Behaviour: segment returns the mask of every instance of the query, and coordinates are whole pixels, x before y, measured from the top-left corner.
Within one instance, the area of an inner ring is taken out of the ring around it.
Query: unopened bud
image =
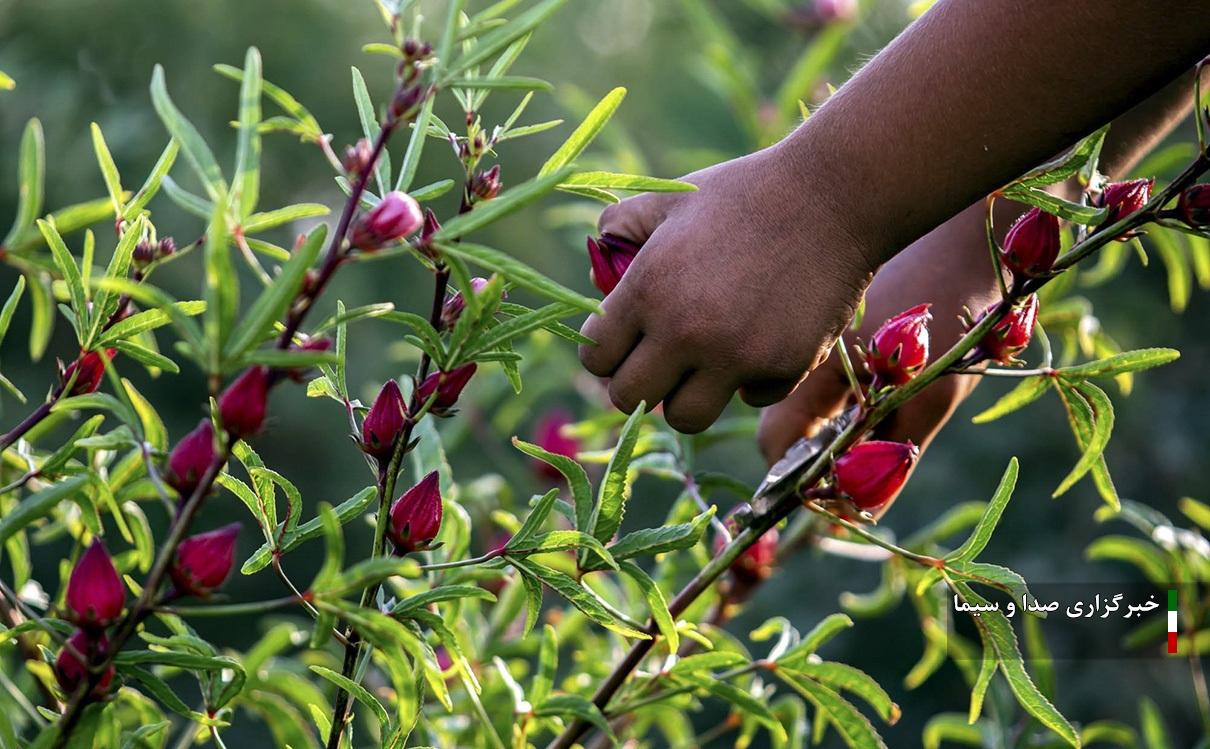
[[[919,374],[928,363],[929,351],[929,337],[928,324],[932,318],[929,304],[922,304],[911,308],[887,320],[872,336],[865,354],[867,368],[874,377],[874,388],[886,385],[896,386],[905,384]]]
[[[1025,350],[1031,339],[1038,312],[1039,302],[1036,294],[1032,294],[1016,305],[981,339],[979,346],[982,352],[991,360],[1006,364],[1017,363],[1016,355]],[[981,317],[987,315],[986,310]]]
[[[1139,211],[1148,202],[1155,179],[1137,179],[1128,181],[1112,183],[1108,184],[1102,192],[1098,202],[1100,206],[1109,209],[1105,221],[1106,225],[1115,223]]]
[[[105,364],[99,352],[95,351],[90,351],[83,354],[64,369],[61,375],[61,387],[66,387],[74,375],[75,379],[67,396],[73,396],[83,395],[95,392],[98,388],[105,372]],[[106,355],[111,358],[117,353],[116,349],[110,348],[106,350]]]
[[[125,590],[103,542],[98,537],[81,556],[75,565],[70,576],[66,595],[67,617],[77,626],[91,631],[102,630],[115,622],[121,614],[125,599]]]
[[[1193,228],[1205,228],[1210,227],[1210,184],[1197,184],[1185,189],[1180,195],[1178,202],[1178,211],[1185,222]]]
[[[391,457],[395,444],[405,425],[407,416],[405,403],[398,383],[392,378],[384,384],[365,418],[362,428],[362,446],[364,451],[378,460],[381,464]]]
[[[267,407],[268,383],[265,368],[260,366],[253,366],[248,369],[221,394],[218,401],[219,413],[223,428],[235,438],[245,438],[256,434],[264,423]]]
[[[426,548],[437,535],[441,527],[443,510],[438,473],[434,470],[396,500],[391,507],[387,534],[394,545],[396,553],[401,556]]]
[[[475,373],[478,366],[474,363],[468,363],[449,372],[437,372],[430,375],[418,386],[416,396],[421,404],[425,403],[436,394],[431,407],[432,412],[437,415],[441,415],[455,405],[462,391]]]
[[[178,442],[169,455],[168,469],[164,479],[184,498],[190,496],[197,487],[202,477],[215,461],[214,436],[212,423],[209,418],[203,418],[197,427]]]
[[[105,655],[109,647],[108,639],[101,632],[91,633],[81,630],[76,630],[67,641],[67,645],[60,652],[55,661],[55,674],[57,682],[66,694],[70,696],[88,679],[88,665],[80,660],[77,653],[87,659]],[[111,663],[102,673],[90,694],[91,698],[102,698],[108,690],[114,676],[115,668]]]
[[[346,147],[342,165],[347,175],[352,177],[363,174],[369,167],[373,154],[373,149],[369,139],[363,138],[352,145]]]
[[[240,528],[239,523],[232,523],[217,530],[188,537],[181,542],[169,571],[175,587],[179,593],[201,597],[205,597],[223,585],[233,566],[235,546]]]
[[[747,548],[730,566],[729,571],[735,579],[745,585],[757,584],[771,575],[776,562],[776,556],[779,534],[777,528],[771,528],[759,537],[755,543]],[[750,507],[745,503],[741,503],[730,511],[723,521],[732,538],[741,530],[736,520],[736,516],[750,511]],[[727,545],[727,540],[721,533],[715,536],[713,547],[715,556],[719,555]]]
[[[549,453],[574,458],[580,450],[580,443],[577,438],[564,434],[564,428],[572,423],[571,416],[565,411],[556,409],[545,414],[536,425],[534,443]],[[545,462],[534,459],[533,465],[540,477],[552,482],[562,481],[562,475],[557,469]]]
[[[1035,207],[1025,212],[1009,229],[1000,252],[1002,264],[1017,276],[1030,277],[1042,275],[1050,270],[1059,254],[1061,243],[1058,218]]]
[[[406,193],[399,191],[391,191],[376,206],[358,220],[352,229],[351,243],[353,247],[366,251],[373,251],[407,236],[422,226],[424,219],[421,209],[416,200]]]
[[[884,505],[896,495],[904,484],[919,454],[918,448],[910,442],[868,441],[852,447],[835,462],[834,475],[836,488],[862,510],[870,510]]]
[[[453,328],[465,307],[465,300],[461,292],[456,292],[447,298],[442,308],[441,321],[443,329]],[[478,294],[489,283],[487,279],[480,277],[475,277],[470,280],[472,294]]]
[[[502,186],[500,178],[500,165],[496,164],[486,171],[477,172],[472,178],[469,185],[469,193],[480,201],[491,200],[499,194]]]
[[[611,293],[621,280],[624,274],[641,249],[641,245],[618,236],[606,233],[596,239],[588,237],[587,246],[591,267],[591,279],[596,287],[605,295]]]

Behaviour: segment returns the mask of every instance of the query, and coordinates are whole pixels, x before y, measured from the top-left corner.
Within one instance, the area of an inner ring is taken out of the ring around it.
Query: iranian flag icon
[[[1171,655],[1177,653],[1177,589],[1168,589],[1168,610],[1167,614],[1168,618],[1167,651]]]

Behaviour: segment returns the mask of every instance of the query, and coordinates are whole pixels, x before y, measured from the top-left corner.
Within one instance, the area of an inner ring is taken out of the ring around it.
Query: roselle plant
[[[0,618],[29,678],[2,677],[29,709],[0,716],[0,746],[161,746],[223,739],[243,722],[261,723],[279,746],[571,747],[657,735],[673,744],[699,741],[685,712],[710,699],[734,711],[715,734],[735,731],[744,744],[763,732],[776,746],[800,746],[832,729],[848,747],[885,747],[876,727],[846,696],[856,696],[880,722],[895,723],[901,711],[885,688],[852,665],[822,660],[815,652],[860,617],[907,596],[919,612],[926,652],[906,683],[918,687],[951,656],[971,686],[970,714],[935,718],[925,740],[991,735],[984,698],[1001,688],[1051,740],[1077,747],[1122,727],[1068,721],[1026,668],[1009,620],[997,613],[975,619],[982,652],[944,627],[949,596],[980,605],[989,591],[1028,594],[1020,574],[979,559],[1011,497],[1019,466],[1013,458],[988,504],[959,504],[936,523],[900,541],[871,524],[903,485],[920,454],[915,445],[868,438],[875,427],[939,377],[979,374],[1021,382],[978,420],[1005,415],[1054,390],[1067,411],[1081,456],[1055,494],[1089,475],[1107,504],[1100,512],[1133,522],[1158,548],[1102,539],[1090,554],[1143,562],[1158,583],[1168,569],[1205,581],[1201,538],[1118,498],[1102,454],[1113,426],[1112,401],[1096,383],[1175,360],[1173,350],[1110,351],[1111,342],[1046,317],[1077,264],[1163,230],[1201,231],[1205,199],[1195,182],[1210,166],[1204,136],[1192,163],[1170,183],[1106,183],[1096,169],[1102,130],[994,195],[1032,207],[991,255],[1004,276],[1002,299],[970,314],[968,334],[946,351],[930,346],[928,306],[909,309],[885,322],[848,366],[855,408],[816,434],[763,488],[695,469],[695,439],[672,435],[653,415],[601,413],[578,422],[552,409],[532,442],[513,437],[519,459],[535,462],[550,491],[510,507],[493,480],[465,481],[452,467],[442,441],[466,422],[473,388],[502,384],[520,393],[530,343],[592,344],[561,321],[599,307],[502,250],[471,242],[471,234],[554,193],[613,203],[617,191],[693,190],[687,183],[575,166],[625,96],[618,88],[598,103],[533,175],[496,160],[514,140],[561,124],[519,124],[546,81],[509,74],[531,37],[567,0],[502,1],[475,11],[459,0],[441,18],[421,18],[410,2],[380,2],[389,36],[365,49],[394,71],[394,88],[378,108],[356,67],[352,87],[364,138],[338,151],[303,103],[263,77],[259,52],[249,49],[243,69],[219,65],[216,72],[239,83],[235,167],[229,174],[169,94],[164,69],[153,72],[150,97],[170,140],[139,191],[128,192],[98,126],[91,133],[108,197],[43,216],[41,135],[35,121],[21,144],[22,203],[4,258],[24,275],[0,313],[1,334],[28,290],[35,311],[30,353],[44,352],[56,299],[79,344],[48,382],[48,396],[5,434],[0,539],[12,576],[0,580]],[[850,554],[877,555],[885,568],[883,589],[841,601],[845,609],[804,632],[778,617],[752,632],[753,643],[773,642],[763,656],[721,628],[805,542],[839,538]],[[344,456],[314,456],[351,474],[365,466],[365,487],[337,505],[318,501],[254,450],[273,433],[272,410],[299,397],[323,398],[352,443]],[[329,213],[322,203],[259,210],[262,137],[288,132],[331,165],[343,196],[333,227],[321,224],[288,249],[261,238],[270,229]],[[416,263],[432,278],[423,315],[370,299],[330,300],[329,283],[344,266]],[[194,397],[206,416],[187,434],[169,435],[154,406],[123,373],[137,366],[171,377],[184,365],[204,373],[207,389]],[[400,326],[419,364],[360,397],[349,347],[360,327],[374,320]],[[585,271],[603,295],[612,291],[642,247],[608,235],[589,238]],[[624,529],[625,512],[639,474],[670,482],[681,492],[659,527]],[[191,618],[272,617],[259,641],[243,653],[198,636]],[[42,580],[48,601],[31,601],[30,546],[60,537],[72,542],[59,582]],[[196,263],[204,283],[200,300],[177,301],[155,285],[155,270],[177,262]],[[158,236],[155,210],[167,199],[200,219],[195,242]],[[271,600],[230,601],[222,587],[235,574],[274,576],[283,592]],[[245,522],[217,529],[195,522],[203,505],[234,500],[248,510]],[[812,21],[833,36],[854,11],[843,3],[818,3]],[[481,116],[487,97],[520,96],[513,113],[497,124]],[[453,166],[451,179],[415,186],[421,157]],[[93,266],[99,247],[93,224],[115,229],[114,249],[105,269]],[[1046,329],[1081,350],[1091,362],[1056,360]],[[1043,188],[1076,177],[1084,189],[1079,203],[1054,197]],[[324,560],[309,583],[291,575],[292,560],[310,554]],[[52,450],[40,436],[67,419],[84,420]],[[355,522],[373,525],[369,547],[348,545],[345,530]],[[712,502],[728,492],[742,501],[721,521]],[[183,165],[198,179],[200,195],[171,178]],[[1040,366],[1027,364],[1031,337],[1043,343]],[[155,537],[148,513],[162,513],[168,528]],[[1206,507],[1190,502],[1189,516],[1205,528]],[[968,539],[952,550],[942,543],[970,527]],[[240,289],[238,263],[259,286]],[[1143,731],[1157,720],[1144,702]],[[155,331],[176,339],[161,350]]]

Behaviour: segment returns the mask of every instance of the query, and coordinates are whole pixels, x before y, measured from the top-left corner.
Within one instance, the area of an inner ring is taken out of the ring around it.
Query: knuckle
[[[631,413],[637,408],[638,402],[632,388],[627,386],[616,378],[610,381],[608,389],[609,398],[614,406],[619,410],[625,413]]]

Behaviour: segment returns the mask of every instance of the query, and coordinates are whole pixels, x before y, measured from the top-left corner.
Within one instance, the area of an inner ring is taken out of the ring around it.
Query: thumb
[[[678,201],[678,193],[644,193],[606,207],[601,214],[598,221],[598,231],[627,239],[641,245],[649,238],[664,221]]]

